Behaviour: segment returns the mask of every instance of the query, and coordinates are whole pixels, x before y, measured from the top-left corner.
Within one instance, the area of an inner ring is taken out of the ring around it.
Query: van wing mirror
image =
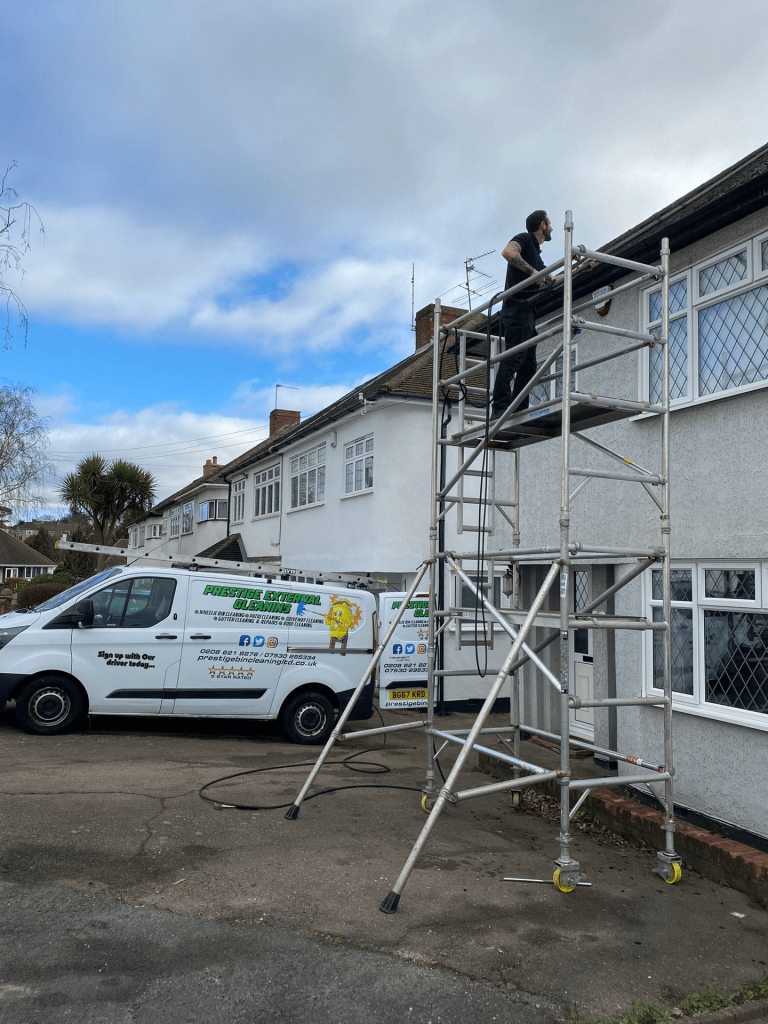
[[[93,625],[94,617],[94,608],[93,601],[87,599],[80,602],[72,608],[62,613],[46,625],[43,629],[58,629],[85,628]]]
[[[77,618],[77,628],[83,628],[92,626],[94,621],[94,605],[92,600],[86,599],[77,604],[73,612],[73,618]]]

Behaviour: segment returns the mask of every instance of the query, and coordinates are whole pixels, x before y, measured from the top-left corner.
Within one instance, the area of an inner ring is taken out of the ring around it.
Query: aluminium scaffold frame
[[[432,446],[429,556],[419,568],[403,602],[380,641],[355,692],[285,818],[294,820],[335,742],[421,727],[426,735],[426,774],[421,805],[430,813],[392,889],[379,906],[384,913],[394,913],[413,868],[446,804],[495,793],[512,792],[553,780],[560,789],[560,828],[553,883],[563,892],[571,892],[584,878],[571,852],[570,822],[594,786],[645,785],[663,808],[664,849],[657,852],[657,872],[666,882],[678,882],[682,872],[674,844],[671,641],[669,348],[669,243],[662,239],[659,265],[652,266],[574,245],[572,213],[566,211],[563,258],[447,325],[441,325],[440,300],[435,301],[433,336]],[[442,581],[443,570],[450,569],[512,642],[471,730],[440,729],[435,727],[435,693],[441,677],[468,674],[467,669],[446,669],[436,654],[449,623],[455,622],[459,646],[463,609],[450,607]],[[343,730],[353,706],[427,572],[429,576],[428,703],[424,720],[347,733]],[[574,629],[659,630],[664,695],[584,699],[572,694],[569,682],[570,631]],[[592,477],[642,485],[660,511],[660,544],[653,548],[614,547],[571,537],[571,502]],[[659,333],[643,333],[588,321],[580,314],[605,303],[603,295],[573,306],[573,270],[584,260],[613,265],[638,276],[613,290],[611,296],[658,281],[661,289],[662,321]],[[533,548],[520,547],[519,451],[523,446],[559,437],[561,454],[559,543]],[[574,708],[615,708],[653,704],[662,708],[664,764],[570,737],[569,711]],[[502,338],[469,330],[469,321],[501,300],[563,269],[563,311],[539,327],[540,334],[505,352]],[[643,349],[661,348],[661,403],[631,401],[581,392],[573,387],[572,372]],[[473,420],[467,401],[489,391],[469,384],[467,379],[550,337],[555,345],[539,366],[533,378],[498,420]],[[653,473],[581,431],[644,412],[655,413],[660,423],[660,469]],[[492,527],[468,524],[464,518],[464,504],[477,505],[481,514],[498,510],[514,531],[511,550],[441,551],[444,517],[456,509],[458,535],[469,529],[492,535]],[[653,564],[661,563],[662,621],[594,612]],[[519,669],[529,660],[558,695],[560,726],[559,735],[520,721]],[[638,562],[578,613],[570,612],[574,566],[611,557]],[[492,471],[471,469],[480,456],[486,458],[508,450],[514,459],[513,498],[498,495],[495,485],[480,489],[480,498],[467,498],[462,487],[466,476],[492,477]],[[480,751],[512,767],[512,779],[460,791],[456,783],[471,753]],[[640,768],[639,773],[587,779],[573,779],[568,758],[572,746]],[[560,767],[553,771],[521,759],[521,731],[559,741]],[[583,330],[631,343],[575,365],[572,361],[572,337]],[[476,581],[492,579],[495,564],[510,563],[512,608],[497,608]],[[572,435],[624,466],[621,471],[582,468],[571,463]],[[532,648],[527,641],[553,586],[559,589],[558,627]],[[529,609],[520,609],[519,566],[551,563]],[[561,377],[560,397],[523,411],[518,407],[537,384]],[[510,727],[486,727],[486,721],[509,676],[511,680]],[[438,405],[446,394],[457,400],[459,429],[443,438]],[[462,747],[439,793],[434,779],[437,760],[447,743]],[[458,372],[441,380],[441,356],[451,339],[458,343]],[[559,640],[559,678],[539,656],[543,650]],[[458,450],[460,466],[446,482],[444,452],[449,446]],[[467,339],[485,340],[491,347],[480,357],[467,356]],[[486,734],[497,735],[506,751],[486,747],[477,742]],[[473,562],[477,570],[468,575],[461,566]],[[664,783],[663,797],[650,783]],[[582,480],[571,493],[571,478]],[[571,792],[580,795],[571,807]]]

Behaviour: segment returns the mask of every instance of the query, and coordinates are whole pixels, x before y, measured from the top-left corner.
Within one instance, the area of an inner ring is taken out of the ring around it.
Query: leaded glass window
[[[704,615],[704,653],[707,702],[768,715],[768,615],[739,611],[715,611],[705,610]]]
[[[670,637],[671,649],[672,687],[673,692],[690,696],[694,694],[693,623],[693,609],[673,607],[671,611]],[[658,689],[664,689],[663,651],[663,632],[653,631],[653,686]],[[663,610],[659,607],[653,607],[653,621],[659,622],[663,621]]]
[[[699,389],[701,396],[768,379],[768,286],[761,287],[719,302],[700,310],[698,315],[699,341]]]
[[[705,597],[712,598],[738,600],[754,600],[756,596],[756,582],[754,569],[705,569]]]
[[[699,295],[705,296],[746,279],[748,269],[747,260],[747,251],[745,249],[699,271]]]

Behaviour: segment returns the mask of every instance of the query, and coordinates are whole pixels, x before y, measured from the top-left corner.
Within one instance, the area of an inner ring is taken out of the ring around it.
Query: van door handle
[[[177,636],[166,633],[162,634],[156,635],[155,639],[164,640],[170,640],[177,639]]]
[[[192,634],[189,639],[196,640],[210,640],[212,635],[199,634]]]

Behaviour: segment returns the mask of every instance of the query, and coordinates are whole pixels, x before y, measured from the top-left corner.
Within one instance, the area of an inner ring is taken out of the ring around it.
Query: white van
[[[296,743],[325,743],[333,727],[336,713],[347,705],[375,648],[376,601],[365,591],[179,569],[142,566],[110,568],[35,607],[0,616],[0,710],[14,698],[18,723],[32,733],[55,734],[67,731],[84,714],[222,717],[280,721],[288,737]],[[372,675],[350,716],[355,721],[372,716],[375,680]]]

